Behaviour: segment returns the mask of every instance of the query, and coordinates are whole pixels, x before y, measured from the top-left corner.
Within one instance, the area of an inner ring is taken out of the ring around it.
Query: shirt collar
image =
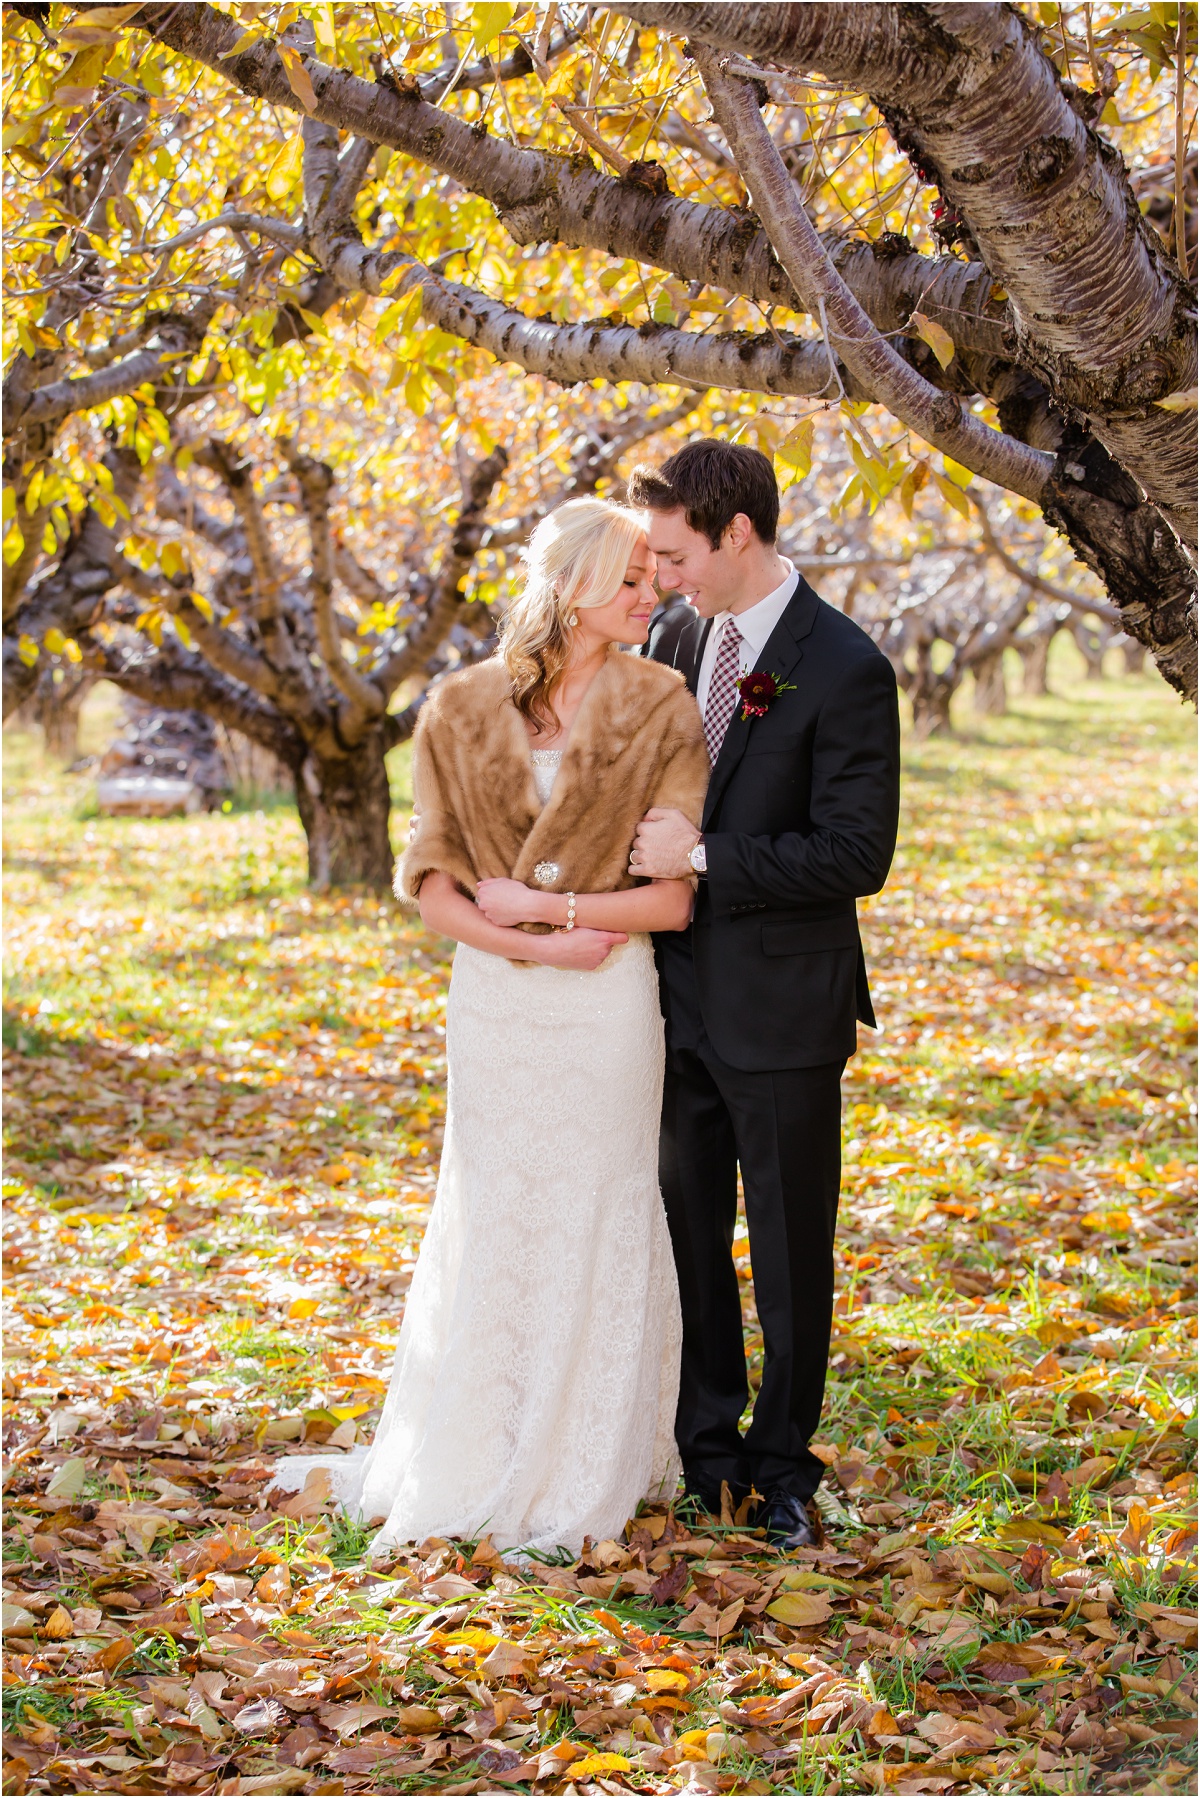
[[[781,616],[792,593],[796,576],[795,568],[788,558],[780,557],[788,572],[782,583],[765,597],[735,617],[735,621],[740,634],[756,660],[763,650]],[[713,638],[716,638],[718,626],[723,629],[725,620],[733,615],[725,612],[714,620]]]

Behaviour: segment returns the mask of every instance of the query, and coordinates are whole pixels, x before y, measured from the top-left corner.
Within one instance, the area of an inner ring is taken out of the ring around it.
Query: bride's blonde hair
[[[499,650],[511,678],[513,703],[538,731],[556,726],[552,700],[569,662],[574,618],[579,610],[608,604],[618,591],[639,538],[645,535],[645,518],[630,509],[598,498],[581,498],[562,505],[539,521],[521,555],[525,579],[502,624]]]

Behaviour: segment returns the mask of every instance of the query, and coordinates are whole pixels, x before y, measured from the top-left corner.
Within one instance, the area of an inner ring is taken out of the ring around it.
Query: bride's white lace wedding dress
[[[300,1486],[314,1465],[329,1469],[341,1503],[367,1520],[385,1518],[373,1550],[434,1535],[473,1538],[488,1532],[502,1548],[579,1549],[584,1538],[616,1535],[644,1496],[673,1495],[679,1473],[673,1434],[681,1337],[677,1280],[656,1171],[664,1051],[657,979],[649,937],[634,936],[590,973],[523,966],[460,944],[455,955],[447,1009],[448,1103],[445,1142],[436,1198],[410,1289],[390,1388],[373,1445],[348,1457],[293,1457],[278,1463],[282,1484]],[[533,756],[539,798],[548,801],[561,752],[540,751]]]

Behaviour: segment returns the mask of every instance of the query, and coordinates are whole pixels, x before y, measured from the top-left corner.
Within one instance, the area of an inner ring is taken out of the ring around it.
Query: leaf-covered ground
[[[837,1329],[823,1437],[825,1547],[781,1558],[749,1530],[652,1512],[572,1566],[506,1564],[493,1545],[432,1541],[372,1564],[361,1532],[327,1511],[318,1489],[284,1503],[271,1475],[278,1456],[321,1441],[344,1447],[373,1426],[435,1177],[444,1098],[445,947],[385,904],[305,894],[298,826],[288,810],[146,823],[89,818],[87,778],[57,776],[8,739],[8,1325],[4,1695],[8,1791],[53,1792],[1141,1792],[1195,1791],[1194,1242],[1189,1123],[1193,720],[1152,679],[1085,687],[908,753],[903,845],[887,891],[865,913],[884,1036],[868,1039],[847,1080],[846,1166]]]

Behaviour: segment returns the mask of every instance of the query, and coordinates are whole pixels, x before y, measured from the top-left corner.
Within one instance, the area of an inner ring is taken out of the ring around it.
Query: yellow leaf
[[[18,656],[24,664],[31,667],[37,661],[39,654],[39,647],[32,637],[27,634],[22,634],[18,641]]]
[[[570,56],[565,58],[554,71],[545,86],[544,93],[546,98],[565,98],[569,101],[573,98],[576,73],[580,65],[578,57]]]
[[[255,30],[251,29],[243,33],[228,50],[220,54],[219,60],[228,60],[241,53],[255,43],[264,41],[261,34]]]
[[[310,15],[313,21],[315,40],[320,48],[332,54],[336,51],[336,41],[333,8],[328,0],[312,8]]]
[[[189,596],[193,605],[209,623],[213,622],[214,614],[211,603],[204,594],[196,590],[192,590]]]
[[[1190,389],[1176,391],[1154,402],[1159,407],[1170,412],[1182,412],[1196,409],[1198,401],[1198,389],[1194,387]]]
[[[789,1627],[809,1627],[825,1622],[832,1613],[828,1599],[819,1593],[799,1591],[784,1593],[767,1607],[768,1614]]]
[[[303,147],[301,137],[297,134],[286,142],[273,161],[266,177],[266,187],[268,195],[277,202],[282,202],[288,197],[302,170]]]
[[[1128,1211],[1120,1209],[1084,1213],[1078,1220],[1081,1227],[1111,1234],[1127,1234],[1132,1226],[1132,1218]]]
[[[43,640],[45,647],[53,654],[61,654],[65,648],[66,639],[63,633],[55,627],[52,627],[45,632]]]
[[[471,24],[473,39],[476,50],[481,53],[488,49],[509,25],[517,9],[515,4],[501,3],[475,4],[472,9]]]
[[[942,368],[947,368],[955,356],[955,343],[944,327],[921,312],[917,311],[910,316],[909,324],[916,329],[918,336],[930,347]]]
[[[971,484],[974,477],[972,470],[958,463],[943,453],[943,470],[947,477],[959,487],[964,489]]]
[[[969,503],[959,488],[935,470],[931,470],[932,478],[939,491],[947,502],[959,515],[968,520],[972,517]]]
[[[287,1315],[289,1319],[302,1320],[312,1317],[318,1310],[318,1301],[310,1299],[296,1299],[289,1307]]]
[[[92,26],[112,30],[117,29],[142,9],[140,1],[138,3],[96,7],[87,10],[77,16],[74,22],[75,27]]]
[[[661,1668],[654,1668],[649,1670],[646,1676],[647,1687],[652,1692],[687,1692],[690,1683],[686,1674],[671,1669]]]
[[[812,459],[814,420],[811,415],[796,424],[777,446],[775,452],[776,459],[792,472],[792,480],[789,485],[807,476],[811,469]]]
[[[629,1759],[619,1754],[602,1752],[585,1755],[582,1759],[574,1760],[570,1763],[570,1777],[572,1782],[581,1777],[589,1777],[599,1774],[630,1771],[633,1764]]]
[[[278,45],[278,53],[283,64],[289,84],[307,112],[314,113],[316,109],[316,97],[310,77],[299,53],[295,48],[285,45]]]

